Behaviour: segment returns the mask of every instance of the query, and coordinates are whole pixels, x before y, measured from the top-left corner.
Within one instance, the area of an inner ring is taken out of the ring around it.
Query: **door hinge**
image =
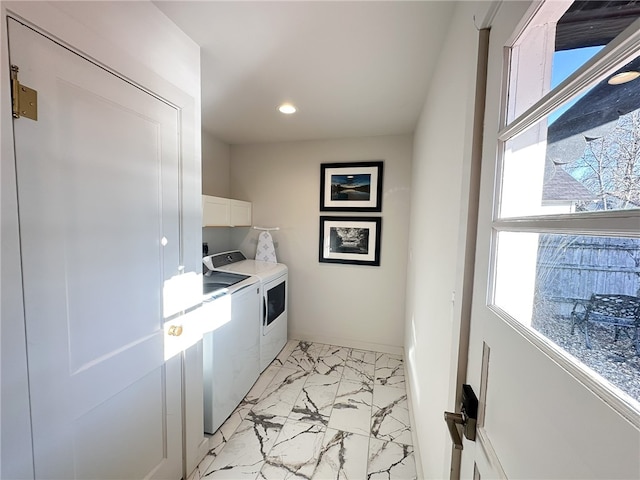
[[[19,68],[15,65],[11,65],[11,75],[12,103],[13,117],[16,118],[25,117],[37,121],[37,91],[19,83],[18,78],[18,74]]]

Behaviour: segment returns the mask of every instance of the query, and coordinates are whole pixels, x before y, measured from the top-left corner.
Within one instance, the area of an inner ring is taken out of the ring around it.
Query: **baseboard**
[[[296,340],[327,344],[344,347],[399,355],[404,355],[404,350],[402,346],[396,346],[386,345],[368,342],[363,342],[355,340],[346,340],[342,338],[321,335],[305,334],[293,331],[289,331],[289,340],[295,339]]]
[[[415,463],[416,467],[416,478],[420,479],[424,478],[422,465],[418,438],[416,430],[416,424],[412,402],[412,398],[411,378],[408,374],[408,366],[407,359],[405,356],[404,361],[405,384],[407,392],[407,400],[409,411],[410,421]]]

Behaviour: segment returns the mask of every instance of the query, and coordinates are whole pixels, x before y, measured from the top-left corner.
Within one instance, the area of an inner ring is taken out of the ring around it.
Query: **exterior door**
[[[164,363],[163,283],[177,273],[180,260],[178,118],[175,108],[16,21],[9,20],[10,64],[18,66],[20,82],[38,91],[38,120],[21,117],[14,120],[15,149],[35,473],[35,478],[84,479],[180,478],[182,473],[181,359],[179,355]]]
[[[501,162],[502,155],[512,155],[518,148],[514,142],[498,132],[535,102],[531,101],[514,116],[512,110],[505,115],[505,103],[512,109],[516,99],[505,83],[517,73],[508,70],[508,53],[517,33],[527,27],[532,15],[529,2],[502,2],[493,22],[490,36],[487,95],[477,247],[467,380],[479,398],[478,430],[475,443],[463,438],[461,478],[514,478],[565,479],[640,478],[640,420],[631,400],[627,403],[618,400],[592,375],[536,332],[514,320],[532,299],[524,294],[533,289],[531,257],[535,261],[539,243],[529,244],[530,237],[518,237],[511,243],[508,234],[534,233],[561,234],[571,230],[583,235],[596,235],[611,231],[623,237],[638,237],[640,222],[637,211],[590,216],[586,213],[559,218],[537,213],[529,217],[500,218],[497,207],[511,194],[524,201],[531,198],[534,183],[542,177],[542,169],[528,169],[519,192],[507,192],[506,176],[513,165]],[[519,167],[537,156],[536,146],[546,145],[546,140],[535,125],[524,133],[538,137],[528,143]],[[498,282],[503,269],[509,273],[509,296],[503,296]],[[538,80],[529,74],[518,87],[529,88]],[[506,258],[501,258],[501,248],[513,250]],[[562,315],[553,315],[553,321],[562,322]],[[562,324],[569,336],[571,324]],[[541,65],[545,62],[529,61],[528,65]],[[533,93],[540,99],[548,92]],[[541,38],[528,46],[541,45]]]

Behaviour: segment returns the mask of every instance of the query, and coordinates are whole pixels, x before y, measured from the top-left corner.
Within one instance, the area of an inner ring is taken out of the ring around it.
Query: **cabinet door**
[[[252,206],[250,202],[241,201],[232,199],[230,202],[230,226],[251,226],[252,222],[252,213],[251,208]]]
[[[16,163],[35,478],[89,479],[178,478],[182,477],[181,357],[164,362],[163,283],[177,273],[180,255],[179,188],[179,126],[177,109],[11,19],[9,25],[11,61],[19,67],[20,81],[38,91],[38,121],[22,118],[14,119]]]
[[[225,198],[203,195],[203,227],[212,226],[230,226],[230,200]]]

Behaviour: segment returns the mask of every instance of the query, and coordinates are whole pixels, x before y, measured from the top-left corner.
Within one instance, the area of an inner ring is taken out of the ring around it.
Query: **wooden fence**
[[[587,299],[594,293],[613,293],[640,296],[640,239],[585,236],[557,235],[546,234],[540,236],[538,252],[535,300],[535,310],[538,314],[562,316],[568,316],[576,301]]]

